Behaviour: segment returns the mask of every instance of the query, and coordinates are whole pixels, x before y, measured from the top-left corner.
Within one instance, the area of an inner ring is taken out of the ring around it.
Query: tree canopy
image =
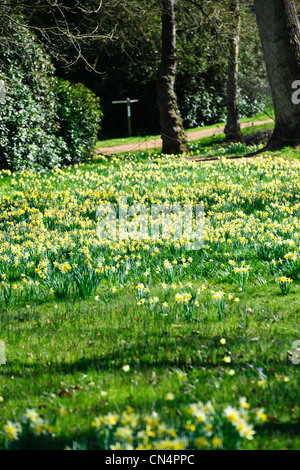
[[[111,101],[128,97],[139,100],[134,109],[133,120],[134,132],[143,135],[159,132],[160,128],[156,92],[157,73],[161,62],[161,42],[162,24],[160,11],[162,0],[90,0],[83,2],[76,0],[4,0],[0,6],[0,46],[2,51],[9,50],[17,54],[22,42],[12,33],[14,29],[34,36],[34,42],[42,47],[54,67],[55,75],[74,83],[81,82],[101,98],[103,119],[100,137],[120,137],[127,134],[125,112],[117,112]],[[228,116],[228,71],[229,49],[233,31],[234,17],[231,0],[212,2],[208,0],[176,0],[175,5],[176,37],[176,74],[174,86],[179,112],[182,118],[184,129],[224,121]],[[238,64],[234,94],[236,98],[239,117],[252,116],[271,104],[271,91],[268,78],[254,4],[247,0],[239,0],[240,14]],[[280,9],[287,2],[276,0]]]

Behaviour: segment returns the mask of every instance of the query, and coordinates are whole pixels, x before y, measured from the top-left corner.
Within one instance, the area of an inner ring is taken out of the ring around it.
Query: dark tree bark
[[[159,117],[161,129],[162,142],[163,142],[162,152],[166,154],[179,154],[188,150],[187,141],[177,103],[177,97],[174,90],[177,60],[176,55],[176,37],[175,14],[175,0],[162,0],[162,46],[161,61],[158,72],[156,88],[157,94],[157,103],[159,111]]]
[[[231,0],[229,6],[232,19],[232,28],[229,40],[228,70],[227,83],[227,97],[226,101],[227,107],[227,121],[225,129],[226,138],[230,140],[239,138],[241,134],[240,119],[238,105],[238,61],[239,53],[240,33],[241,21],[239,0]]]
[[[255,0],[255,8],[258,26],[271,90],[275,113],[275,129],[267,148],[273,150],[281,148],[285,146],[298,146],[300,143],[300,106],[292,103],[292,85],[294,81],[300,79],[300,27],[294,0]]]

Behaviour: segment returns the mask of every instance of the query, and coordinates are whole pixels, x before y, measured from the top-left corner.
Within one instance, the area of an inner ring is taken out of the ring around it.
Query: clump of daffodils
[[[52,426],[45,420],[41,417],[38,414],[34,409],[28,409],[25,414],[23,418],[24,422],[27,423],[35,435],[47,434],[52,432],[53,430]]]
[[[189,293],[185,293],[179,294],[178,292],[175,296],[175,301],[180,304],[180,303],[187,304],[188,304],[192,297],[193,296]]]
[[[27,409],[22,418],[21,419],[21,423],[17,422],[8,421],[3,427],[4,434],[8,442],[17,441],[21,435],[25,435],[32,434],[36,437],[43,435],[52,435],[53,429],[49,422],[45,420],[33,409]]]
[[[122,414],[112,413],[94,419],[91,424],[96,429],[98,437],[101,443],[100,447],[106,450],[174,450],[197,449],[213,449],[240,448],[244,439],[251,440],[255,437],[254,423],[264,422],[267,418],[263,408],[251,411],[250,406],[245,397],[240,397],[238,407],[227,406],[224,410],[217,410],[211,401],[204,403],[200,401],[189,405],[185,411],[182,422],[177,424],[164,422],[156,412],[145,416],[138,415],[133,408],[127,408]]]
[[[18,439],[20,432],[21,434],[22,429],[21,425],[18,423],[14,423],[10,421],[9,421],[3,426],[3,430],[8,441],[12,441]]]
[[[175,298],[175,302],[180,308],[180,309],[183,313],[186,320],[190,321],[193,317],[195,307],[199,307],[199,303],[197,299],[198,297],[198,292],[194,293],[192,291],[190,292],[176,293]]]
[[[275,279],[275,281],[279,286],[282,294],[287,295],[290,290],[291,285],[293,281],[292,279],[284,276],[278,277],[280,278]]]
[[[225,297],[224,299],[225,293],[222,291],[214,292],[216,291],[211,291],[212,298],[214,303],[215,303],[219,319],[220,320],[222,320],[224,314],[225,308]]]
[[[226,421],[230,423],[235,429],[241,438],[245,438],[249,440],[253,440],[255,433],[254,427],[252,423],[250,423],[250,405],[245,397],[241,397],[239,400],[239,406],[235,408],[231,406],[227,406],[223,411],[223,415]],[[265,413],[263,408],[254,411],[254,417],[256,421],[261,422],[266,421],[267,417]]]
[[[246,265],[243,262],[241,267],[234,267],[233,271],[236,276],[237,282],[241,290],[245,290],[251,267]]]
[[[0,179],[8,177],[12,184],[3,186],[1,199],[11,201],[10,210],[3,210],[0,216],[0,265],[0,307],[36,299],[48,301],[49,295],[62,299],[72,296],[84,299],[95,296],[102,280],[117,289],[126,282],[137,287],[138,300],[148,297],[146,283],[150,285],[170,283],[169,291],[175,280],[179,285],[195,266],[193,258],[178,255],[190,249],[191,241],[184,233],[178,238],[176,217],[170,216],[170,236],[152,237],[153,221],[150,216],[148,226],[151,237],[137,237],[138,233],[132,224],[140,224],[139,218],[134,214],[128,222],[129,231],[121,228],[117,215],[118,197],[114,203],[116,231],[112,222],[101,232],[100,201],[111,201],[113,193],[126,195],[129,188],[134,188],[133,200],[135,204],[143,204],[148,215],[152,204],[191,204],[205,196],[209,215],[204,224],[204,242],[198,266],[208,277],[217,279],[230,273],[244,290],[250,269],[245,260],[241,262],[234,257],[246,248],[249,253],[266,254],[274,267],[285,267],[287,273],[298,272],[300,256],[298,245],[298,220],[294,216],[294,185],[299,183],[300,161],[289,162],[279,159],[264,158],[249,162],[222,159],[214,166],[208,163],[200,167],[183,157],[165,156],[155,154],[141,164],[124,163],[124,158],[112,158],[104,173],[97,163],[63,171],[56,168],[42,175],[27,170],[16,175],[0,170]],[[257,200],[256,185],[262,186],[262,218],[254,216]],[[253,264],[253,275],[266,276],[263,265]],[[278,246],[287,251],[283,258],[278,260]],[[176,304],[176,311],[183,310],[187,303]],[[12,226],[15,233],[7,238],[7,229]],[[162,225],[168,218],[160,215],[158,221]],[[105,304],[111,302],[114,296],[106,295]],[[286,184],[287,170],[293,183]],[[282,233],[291,233],[291,239],[283,238]],[[245,207],[252,210],[246,218]],[[160,185],[153,191],[153,181]],[[253,187],[247,183],[250,174]],[[194,221],[191,228],[194,234],[196,227]],[[133,206],[126,203],[126,211]],[[217,152],[226,151],[221,147]]]

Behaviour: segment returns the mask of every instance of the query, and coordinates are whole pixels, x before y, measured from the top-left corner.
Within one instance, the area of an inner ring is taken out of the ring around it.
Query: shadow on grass
[[[227,351],[218,344],[220,333],[215,337],[206,335],[190,334],[184,337],[174,336],[170,338],[165,335],[158,337],[149,333],[146,337],[137,339],[131,344],[115,346],[110,352],[101,353],[101,339],[98,344],[93,343],[79,354],[83,357],[76,358],[51,360],[47,363],[17,359],[13,361],[8,361],[0,368],[3,376],[25,377],[38,376],[42,374],[71,374],[77,372],[86,372],[91,370],[113,372],[119,371],[124,364],[129,364],[140,370],[146,370],[153,367],[161,367],[198,368],[213,369],[224,367],[223,359]],[[292,367],[285,353],[279,354],[281,350],[285,352],[288,340],[285,336],[281,338],[282,343],[274,348],[268,343],[261,344],[259,340],[252,341],[241,331],[240,336],[236,336],[236,332],[232,332],[232,338],[227,334],[227,341],[232,352],[233,366],[241,369],[250,365],[257,367],[265,365],[279,368]]]

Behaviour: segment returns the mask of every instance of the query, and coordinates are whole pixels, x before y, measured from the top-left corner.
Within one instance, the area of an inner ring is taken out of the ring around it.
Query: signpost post
[[[112,101],[112,104],[127,104],[127,109],[128,127],[128,134],[130,138],[132,134],[131,113],[131,104],[140,101],[136,99],[131,100],[130,98],[127,98],[126,101]]]
[[[3,105],[6,103],[6,91],[5,84],[4,80],[0,80],[0,104]]]

